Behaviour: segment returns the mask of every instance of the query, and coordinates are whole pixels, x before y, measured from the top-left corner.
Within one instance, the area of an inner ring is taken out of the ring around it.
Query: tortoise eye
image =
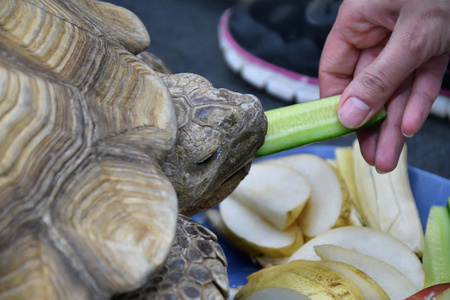
[[[217,151],[214,152],[202,159],[196,162],[196,166],[202,166],[207,165],[215,156],[216,158]]]

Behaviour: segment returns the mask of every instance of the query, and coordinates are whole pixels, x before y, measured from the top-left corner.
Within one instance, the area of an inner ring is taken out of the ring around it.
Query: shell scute
[[[166,261],[159,272],[147,280],[147,283],[139,289],[133,292],[116,296],[112,299],[118,300],[133,299],[139,300],[152,299],[228,299],[228,289],[227,264],[226,259],[222,261],[213,253],[209,253],[209,255],[201,255],[200,250],[194,245],[209,244],[211,249],[215,252],[219,251],[223,253],[219,244],[216,243],[216,237],[211,231],[211,235],[199,235],[198,231],[209,232],[205,227],[194,222],[189,218],[179,214],[177,224],[177,237]],[[180,242],[184,244],[180,248]]]
[[[53,189],[55,184],[54,179],[57,174],[61,179],[64,168],[67,162],[79,159],[86,148],[84,126],[84,118],[80,104],[71,90],[32,75],[30,76],[20,71],[4,69],[0,63],[0,68],[5,74],[0,80],[3,91],[0,101],[0,160],[0,182],[9,182],[21,187],[22,193],[29,195],[27,200],[35,204]],[[63,103],[57,100],[61,97],[74,99]],[[6,199],[11,197],[0,192]],[[30,176],[24,176],[25,172]]]
[[[132,13],[112,5],[89,1],[3,1],[0,10],[0,133],[0,256],[8,259],[0,260],[0,297],[47,299],[96,299],[107,298],[113,294],[137,288],[144,283],[146,278],[164,262],[174,240],[177,211],[177,198],[173,186],[161,170],[160,163],[175,141],[177,129],[174,106],[167,87],[154,71],[128,51],[142,51],[149,38],[142,24]],[[136,31],[126,35],[129,26],[135,26]]]

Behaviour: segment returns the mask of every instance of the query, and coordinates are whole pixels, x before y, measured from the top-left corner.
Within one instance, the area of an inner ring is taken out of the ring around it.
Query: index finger
[[[379,44],[385,44],[391,32],[390,28],[393,27],[391,13],[388,18],[382,18],[382,21],[373,19],[369,16],[365,16],[362,12],[383,10],[381,8],[374,6],[373,3],[367,3],[363,1],[343,1],[335,22],[328,36],[323,49],[319,67],[319,75],[320,91],[321,97],[324,97],[342,93],[346,86],[350,83],[354,76],[355,70],[360,57],[361,50],[369,48]]]
[[[350,44],[345,39],[339,31],[332,29],[325,43],[320,61],[319,70],[319,77],[320,97],[326,97],[342,93],[346,86],[351,82],[357,62],[359,57],[360,51]]]

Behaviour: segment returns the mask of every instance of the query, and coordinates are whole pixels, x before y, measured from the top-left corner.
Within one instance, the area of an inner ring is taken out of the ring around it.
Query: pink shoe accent
[[[306,76],[269,63],[255,56],[248,52],[237,43],[231,35],[228,29],[228,25],[231,12],[231,8],[228,8],[223,14],[220,19],[219,24],[219,29],[221,34],[234,49],[236,51],[243,57],[254,64],[261,66],[263,68],[268,69],[274,72],[281,74],[294,80],[305,81],[310,84],[316,85],[320,84],[318,78]]]
[[[439,93],[439,94],[444,95],[450,97],[450,90],[442,89],[441,89]]]

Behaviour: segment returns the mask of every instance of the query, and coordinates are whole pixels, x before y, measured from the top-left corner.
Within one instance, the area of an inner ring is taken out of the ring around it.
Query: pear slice
[[[364,224],[376,229],[380,229],[379,224],[379,218],[375,184],[373,180],[373,175],[377,171],[365,162],[360,152],[359,144],[356,139],[353,145],[353,157],[354,173],[356,189],[359,205],[360,213]],[[391,205],[396,207],[396,202]],[[396,210],[399,208],[395,207],[392,209]]]
[[[329,165],[335,169],[339,168],[338,167],[337,162],[335,159],[326,159],[326,161]]]
[[[363,226],[362,219],[360,215],[355,207],[356,206],[351,205],[350,210],[349,225],[356,226]]]
[[[222,218],[218,209],[212,208],[205,211],[205,218],[206,220],[212,228],[214,232],[221,235],[225,237],[229,235],[229,233],[227,228]]]
[[[235,300],[244,299],[304,299],[299,296],[304,296],[308,299],[363,299],[363,295],[355,285],[347,278],[340,273],[332,270],[326,267],[319,261],[296,261],[291,263],[263,269],[250,275],[247,283],[236,296]],[[291,292],[299,293],[298,295]]]
[[[412,191],[408,175],[407,156],[407,147],[405,145],[401,153],[397,167],[391,172],[387,174],[389,177],[395,198],[400,210],[399,215],[388,231],[389,234],[399,239],[407,245],[420,257],[422,257],[424,245],[424,234],[418,210]],[[380,215],[385,214],[389,211],[389,206],[384,206],[380,211]],[[379,200],[385,195],[381,194]],[[378,177],[383,175],[378,174]]]
[[[352,198],[352,200],[357,199],[356,185],[355,180],[354,174],[353,159],[353,152],[352,147],[337,147],[335,151],[335,157],[337,167],[340,171],[345,181],[348,186],[350,195]],[[355,201],[354,205],[360,210],[359,203]]]
[[[304,276],[325,287],[343,299],[350,295],[361,300],[363,296],[361,292],[354,284],[354,283],[341,273],[333,270],[324,265],[322,261],[315,261],[297,260],[284,265],[276,266],[277,270],[284,271],[296,274],[300,276]]]
[[[340,273],[354,283],[356,287],[360,290],[364,298],[364,299],[379,300],[388,300],[390,299],[383,289],[378,285],[378,283],[365,273],[351,265],[344,263],[336,261],[322,261],[323,265],[335,271]],[[316,247],[321,247],[320,245]]]
[[[311,194],[311,187],[308,181],[299,173],[292,169],[258,163],[252,165],[249,173],[240,183],[232,194],[233,198],[237,199],[248,207],[250,207],[277,228],[281,230],[285,229],[291,225],[297,218],[301,212]]]
[[[407,149],[405,145],[402,151],[397,166],[392,172],[385,174],[379,174],[374,167],[367,164],[361,154],[359,148],[359,144],[355,140],[354,147],[354,160],[355,174],[359,199],[361,203],[361,211],[363,219],[365,219],[370,227],[376,228],[391,235],[400,240],[410,247],[419,257],[422,256],[424,241],[424,235],[417,207],[412,192],[408,176],[407,163]]]
[[[348,197],[344,197],[345,189],[341,185],[339,179],[331,166],[325,160],[318,156],[313,154],[296,154],[262,162],[268,164],[289,167],[301,173],[308,181],[311,185],[311,196],[300,215],[298,220],[299,224],[302,229],[305,236],[311,238],[320,234],[334,227],[342,224],[346,224],[350,213],[350,203]]]
[[[242,250],[246,251],[249,247],[243,247],[239,245],[239,242],[235,236],[229,231],[224,222],[218,209],[210,209],[205,212],[205,218],[212,228],[214,232],[224,237],[228,238],[233,242],[236,247],[240,247]],[[262,267],[267,267],[274,266],[287,263],[289,256],[281,257],[270,257],[259,253],[255,255],[251,255],[253,259],[257,261]],[[250,251],[253,253],[256,251]]]
[[[282,257],[270,257],[262,255],[254,257],[255,261],[265,268],[267,267],[276,266],[284,264],[286,264],[289,257],[290,256]]]
[[[337,167],[343,179],[347,186],[350,198],[354,208],[351,213],[352,217],[352,224],[356,225],[358,224],[365,225],[361,216],[360,213],[362,211],[361,206],[359,202],[358,197],[356,185],[354,171],[353,151],[352,147],[337,147],[335,151],[336,163]]]
[[[303,235],[301,229],[295,223],[285,230],[279,230],[273,226],[259,215],[233,197],[229,196],[219,204],[219,208],[220,214],[225,225],[229,232],[229,238],[252,255],[257,255],[262,254],[271,257],[283,257],[291,255],[294,252],[303,244]]]
[[[304,276],[300,276],[294,273],[271,270],[271,269],[276,267],[270,267],[254,273],[248,277],[248,282],[237,294],[233,300],[263,300],[284,299],[301,300],[305,299],[314,300],[332,300],[339,299],[327,289]],[[296,298],[296,293],[299,296]],[[265,271],[270,270],[270,272]]]
[[[259,300],[271,300],[275,299],[294,300],[308,300],[310,299],[298,292],[290,289],[282,288],[265,288],[260,290],[259,290],[252,294],[247,298],[234,298],[236,299]]]
[[[394,267],[376,258],[348,249],[333,245],[319,245],[314,247],[317,254],[325,261],[335,261],[345,263],[351,265],[365,273],[376,281],[386,293],[390,299],[404,299],[416,293],[418,290],[410,280]]]
[[[307,260],[321,260],[314,250],[314,246],[328,244],[339,246],[357,251],[363,254],[371,256],[393,266],[402,273],[419,289],[423,289],[425,276],[423,267],[419,259],[410,248],[399,240],[386,233],[367,227],[347,226],[332,229],[310,240],[306,243],[291,256],[288,261],[300,259]]]

